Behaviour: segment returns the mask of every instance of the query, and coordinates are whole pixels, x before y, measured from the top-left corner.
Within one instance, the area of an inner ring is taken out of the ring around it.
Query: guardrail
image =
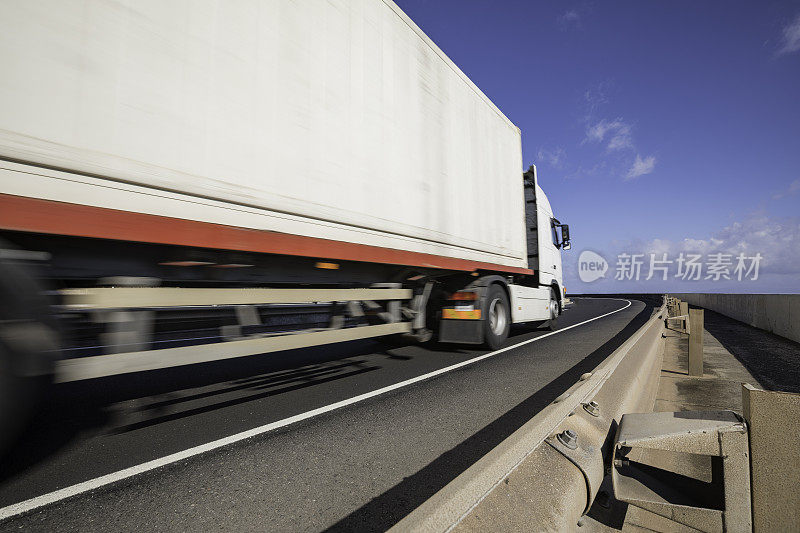
[[[670,330],[670,323],[679,322],[678,329],[673,330],[688,335],[689,351],[688,367],[690,376],[703,376],[703,347],[704,313],[703,309],[689,309],[688,303],[672,296],[666,296],[665,301],[668,316],[665,320],[665,326]]]
[[[584,374],[578,382],[494,449],[393,527],[391,531],[515,530],[559,531],[573,530],[583,514],[587,512],[599,491],[601,482],[610,470],[615,434],[623,413],[651,411],[654,403],[664,345],[663,341],[665,304],[632,336],[590,373]]]

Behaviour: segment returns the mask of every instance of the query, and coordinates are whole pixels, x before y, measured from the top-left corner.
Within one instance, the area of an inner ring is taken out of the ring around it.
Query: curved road
[[[612,352],[650,317],[652,305],[639,300],[581,298],[562,316],[557,333],[529,328],[514,328],[505,348],[493,353],[461,347],[394,346],[371,341],[273,354],[188,368],[57,386],[36,424],[0,469],[0,531],[172,530],[371,531],[388,528],[461,473]]]

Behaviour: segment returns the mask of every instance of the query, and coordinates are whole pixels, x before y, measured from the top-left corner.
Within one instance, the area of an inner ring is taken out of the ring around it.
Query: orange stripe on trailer
[[[533,275],[530,269],[360,244],[254,229],[104,208],[4,194],[0,194],[0,229],[38,233],[208,248],[352,261],[399,265],[471,272],[481,270]]]
[[[481,310],[460,310],[446,308],[442,310],[442,319],[458,319],[477,320],[481,319]]]

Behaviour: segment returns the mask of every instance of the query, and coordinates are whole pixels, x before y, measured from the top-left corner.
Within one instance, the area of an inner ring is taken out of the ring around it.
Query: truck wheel
[[[550,289],[550,298],[549,302],[550,318],[547,323],[547,328],[551,331],[556,331],[558,328],[558,318],[560,314],[560,305],[554,288],[552,286]]]
[[[11,446],[35,410],[52,378],[54,361],[57,356],[58,336],[55,323],[38,283],[19,266],[0,259],[0,358],[0,457]],[[0,241],[0,248],[6,247]]]
[[[484,336],[485,344],[491,349],[497,349],[506,339],[509,333],[511,320],[509,299],[507,295],[503,289],[497,284],[492,284],[489,288],[486,303],[486,315],[484,321]]]
[[[11,367],[11,358],[5,347],[0,344],[0,460],[12,447],[19,436],[24,430],[39,405],[50,382],[50,378],[41,376],[31,377],[16,375]]]

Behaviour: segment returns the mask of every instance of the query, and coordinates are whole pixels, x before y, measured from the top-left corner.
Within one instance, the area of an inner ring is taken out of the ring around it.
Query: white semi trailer
[[[57,381],[75,381],[391,334],[497,347],[506,339],[511,323],[543,321],[555,327],[563,296],[560,250],[569,248],[568,227],[557,220],[532,168],[522,175],[520,131],[391,0],[137,2],[54,0],[0,3],[4,29],[0,44],[0,255],[0,387],[7,402],[43,374]]]

